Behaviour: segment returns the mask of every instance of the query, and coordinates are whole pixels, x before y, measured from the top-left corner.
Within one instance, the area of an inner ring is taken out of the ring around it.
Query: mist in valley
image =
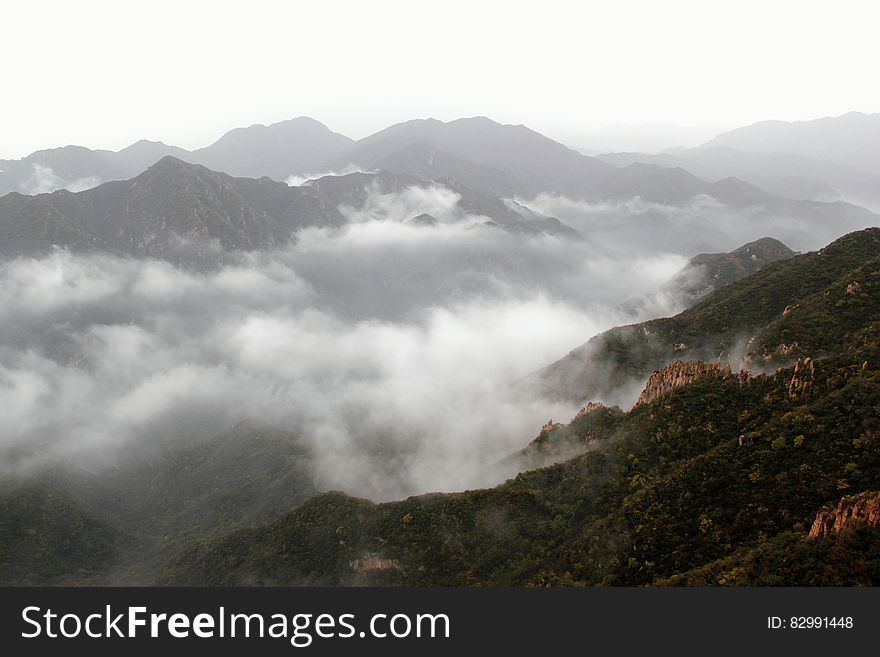
[[[568,421],[578,406],[541,399],[513,384],[598,332],[617,324],[677,311],[676,300],[657,291],[687,262],[680,254],[600,247],[590,240],[507,233],[459,210],[455,193],[441,187],[409,188],[398,194],[371,193],[361,209],[341,208],[351,222],[342,228],[303,230],[287,249],[227,255],[222,264],[205,271],[188,270],[162,261],[57,251],[45,257],[13,259],[0,264],[0,404],[6,410],[2,438],[4,476],[38,471],[58,463],[72,463],[97,473],[157,448],[168,449],[204,438],[248,417],[297,433],[314,451],[318,486],[377,499],[494,484],[514,472],[501,461],[530,441],[549,417]],[[414,225],[406,220],[424,212],[437,217],[436,225]],[[622,300],[653,296],[636,311],[621,309]]]

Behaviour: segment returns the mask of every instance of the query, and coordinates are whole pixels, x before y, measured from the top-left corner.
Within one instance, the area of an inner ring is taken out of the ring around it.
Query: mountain
[[[356,210],[363,210],[374,195],[400,194],[413,189],[441,188],[455,197],[454,209],[448,212],[447,222],[453,222],[466,217],[486,217],[509,233],[535,235],[544,234],[579,239],[584,238],[579,232],[555,218],[542,215],[512,201],[506,201],[481,190],[470,189],[454,179],[433,179],[429,182],[406,174],[395,174],[385,171],[374,173],[352,173],[344,175],[327,176],[309,182],[306,187],[316,190],[327,204],[337,207],[343,206]]]
[[[180,446],[168,446],[157,454],[132,454],[114,467],[94,473],[80,469],[58,469],[33,475],[20,484],[6,484],[0,492],[0,584],[148,583],[162,564],[188,541],[266,522],[318,493],[311,450],[298,436],[255,421],[243,421],[217,436]]]
[[[619,168],[579,153],[522,126],[502,125],[482,116],[448,122],[431,119],[405,122],[388,128],[355,143],[344,153],[324,167],[336,170],[354,166],[367,170],[379,169],[417,178],[452,180],[472,190],[506,198],[533,199],[538,195],[560,196],[599,205],[598,210],[609,215],[607,222],[623,230],[630,228],[661,249],[673,249],[676,243],[702,249],[716,241],[729,227],[704,220],[686,234],[676,231],[677,220],[664,217],[672,207],[704,215],[707,210],[693,207],[715,199],[728,208],[713,208],[709,214],[714,218],[731,210],[745,210],[756,223],[772,222],[773,236],[803,249],[827,242],[846,232],[877,223],[875,214],[848,203],[827,203],[779,197],[734,176],[709,182],[676,165],[635,162]],[[588,236],[596,219],[595,212],[580,225],[570,216],[560,217]],[[643,210],[616,207],[637,201]],[[736,217],[737,226],[747,222],[741,217]],[[754,235],[749,228],[743,235]]]
[[[596,201],[640,197],[648,201],[664,203],[681,203],[700,193],[711,193],[711,185],[682,170],[670,170],[655,166],[638,166],[621,170],[591,157],[585,156],[522,125],[502,125],[483,116],[444,122],[433,119],[415,120],[395,125],[356,142],[342,155],[326,164],[328,169],[339,169],[353,165],[369,170],[380,169],[416,177],[449,177],[472,189],[496,195],[530,199],[541,193],[563,194],[573,199]]]
[[[532,381],[543,394],[574,401],[594,399],[632,400],[634,382],[642,382],[655,370],[679,359],[704,359],[728,361],[737,369],[742,361],[763,368],[786,363],[796,356],[814,354],[829,348],[840,349],[839,343],[831,344],[832,334],[815,331],[806,339],[800,337],[799,319],[819,302],[827,289],[846,273],[870,267],[880,254],[880,228],[871,228],[845,236],[821,250],[770,263],[754,274],[718,289],[696,305],[675,316],[612,329],[597,336],[539,372]],[[817,321],[829,326],[838,324],[844,317],[810,317],[810,326]],[[865,321],[877,310],[867,306]]]
[[[384,171],[426,182],[437,181],[501,199],[532,199],[542,194],[598,204],[640,202],[690,210],[695,200],[714,199],[732,208],[762,214],[777,224],[773,235],[799,248],[811,248],[851,230],[874,224],[874,215],[853,205],[816,203],[813,199],[832,200],[841,195],[872,204],[877,194],[872,176],[846,170],[831,171],[821,181],[801,175],[775,175],[772,161],[755,167],[719,166],[716,170],[744,172],[743,180],[731,175],[708,181],[687,170],[690,160],[638,159],[620,167],[586,156],[521,125],[502,125],[482,116],[446,122],[429,119],[403,122],[355,142],[310,119],[302,117],[266,126],[258,125],[231,131],[210,146],[191,153],[156,142],[139,142],[118,153],[70,147],[0,164],[0,189],[30,193],[47,192],[64,188],[79,192],[106,181],[127,179],[151,165],[153,160],[170,154],[180,160],[198,163],[228,174],[286,180],[291,174],[349,170]],[[37,226],[45,240],[78,243],[107,239],[79,226]],[[651,240],[659,239],[659,248],[670,248],[663,235],[673,235],[648,207],[648,213],[630,212],[627,221],[643,224],[633,227]],[[695,235],[687,250],[711,247],[709,236]],[[703,230],[715,234],[724,229],[709,224]],[[785,198],[758,188],[750,181],[791,198]],[[490,216],[493,223],[505,224]]]
[[[803,310],[793,311],[794,299],[812,299],[845,272],[854,270],[880,255],[880,229],[872,228],[845,236],[819,251],[771,263],[756,273],[719,289],[700,303],[675,316],[612,329],[595,337],[537,374],[534,382],[545,395],[575,400],[621,396],[630,382],[644,380],[652,371],[677,359],[697,358],[722,359],[738,367],[741,357],[768,364],[788,361],[794,355],[808,353],[818,346],[793,339],[791,323]],[[766,338],[779,329],[788,336],[789,346],[758,351]]]
[[[689,125],[658,123],[647,123],[643,124],[615,125],[606,126],[591,134],[584,134],[570,137],[566,142],[576,144],[579,151],[589,155],[609,152],[642,151],[648,153],[655,153],[668,150],[698,146],[725,130],[721,127],[707,124],[697,125]]]
[[[307,117],[299,117],[267,126],[259,124],[229,131],[214,143],[207,147],[193,151],[189,156],[181,158],[233,176],[259,178],[265,176],[281,182],[294,173],[312,172],[324,162],[354,143],[349,138],[334,132],[318,121]]]
[[[314,172],[320,164],[346,148],[352,141],[348,138],[332,131],[314,119],[299,117],[267,126],[259,124],[229,131],[211,145],[191,152],[181,148],[154,141],[141,140],[117,152],[73,146],[39,151],[19,160],[0,160],[0,196],[12,192],[27,194],[48,193],[63,189],[76,192],[91,188],[108,181],[124,180],[137,176],[167,155],[234,176],[257,178],[266,176],[282,182],[295,173]]]
[[[845,164],[875,174],[880,174],[880,114],[867,114],[859,112],[851,112],[838,117],[828,117],[807,121],[786,122],[782,121],[765,121],[720,134],[706,144],[710,146],[724,146],[743,151],[767,153],[792,153],[816,159]]]
[[[691,258],[687,265],[665,286],[666,290],[684,296],[686,305],[691,305],[701,298],[720,288],[755,272],[771,263],[792,257],[795,253],[779,241],[772,238],[765,237],[746,244],[728,253],[700,254]]]
[[[373,194],[401,193],[408,189],[440,185],[455,197],[457,214],[487,217],[510,233],[556,235],[579,239],[579,232],[559,221],[483,192],[468,189],[456,181],[443,179],[430,183],[412,177],[385,173],[327,176],[297,188],[265,177],[259,179],[237,178],[167,156],[141,174],[129,181],[114,181],[76,194],[65,190],[34,196],[12,193],[0,198],[0,254],[7,256],[45,254],[54,247],[66,247],[76,251],[105,251],[113,253],[164,258],[176,262],[208,262],[223,255],[217,249],[234,250],[266,249],[286,245],[297,231],[310,226],[341,226],[348,221],[339,211],[339,205],[361,210]]]
[[[632,317],[649,315],[649,309],[660,303],[672,303],[673,307],[682,308],[691,307],[712,292],[759,270],[768,264],[791,257],[796,253],[776,239],[764,237],[741,246],[728,253],[709,253],[699,254],[691,258],[688,263],[661,287],[658,293],[628,300],[618,307]]]
[[[404,164],[395,173],[415,174],[426,165],[424,155],[429,159],[433,148],[443,152],[443,157],[465,160],[478,166],[485,188],[470,179],[459,180],[463,185],[489,192],[497,182],[495,177],[487,175],[486,168],[497,169],[508,177],[505,184],[515,184],[517,194],[528,198],[541,192],[568,189],[583,190],[588,181],[614,170],[606,164],[585,156],[522,125],[502,125],[483,116],[444,122],[433,119],[413,120],[392,126],[356,142],[340,157],[328,163],[329,168],[341,168],[352,163],[371,170],[383,165]],[[423,157],[414,169],[412,158],[397,154],[417,146]]]
[[[636,163],[653,164],[666,167],[680,167],[707,181],[717,181],[732,177],[738,178],[775,195],[796,200],[830,201],[845,200],[871,208],[880,207],[880,175],[869,173],[848,165],[824,161],[789,153],[748,152],[724,146],[704,146],[699,148],[683,149],[654,155],[643,153],[608,153],[595,156],[600,160],[618,167],[624,167]]]
[[[222,433],[193,445],[166,451],[153,458],[138,459],[104,474],[105,484],[128,503],[129,520],[137,522],[142,529],[162,536],[163,544],[193,536],[198,537],[271,519],[317,493],[311,451],[297,435],[255,421],[242,421]]]
[[[128,179],[140,173],[163,157],[170,155],[184,158],[188,153],[183,149],[143,140],[118,152],[103,150],[91,150],[77,145],[39,151],[19,160],[0,160],[0,196],[13,192],[25,194],[41,194],[63,189],[78,191],[91,188],[108,181]]]
[[[874,512],[865,506],[840,533],[810,531],[841,509],[850,509],[880,488],[880,368],[880,228],[846,236],[821,251],[785,259],[711,294],[702,304],[674,321],[695,342],[709,344],[746,310],[741,322],[755,328],[747,362],[760,363],[770,354],[783,366],[767,374],[737,372],[719,362],[672,361],[642,380],[640,402],[629,411],[588,407],[569,425],[548,424],[538,438],[552,445],[560,431],[569,446],[580,443],[581,454],[552,466],[521,473],[498,487],[452,494],[428,494],[379,505],[339,493],[322,494],[271,523],[195,544],[171,558],[159,581],[177,585],[393,584],[422,586],[479,585],[556,585],[743,584],[753,579],[768,584],[877,584],[880,580],[880,534]],[[639,330],[630,352],[633,356],[655,349],[653,333]]]
[[[500,169],[475,163],[463,158],[454,156],[432,145],[422,142],[413,142],[387,154],[371,160],[372,164],[369,168],[409,176],[423,180],[433,180],[450,179],[460,181],[475,189],[496,197],[511,198],[521,195],[524,186],[515,176]]]
[[[255,179],[236,178],[167,156],[132,180],[112,182],[78,193],[62,190],[32,197],[13,193],[0,198],[0,254],[9,256],[47,253],[53,246],[64,246],[76,251],[104,250],[115,253],[197,261],[212,258],[217,246],[234,250],[263,249],[286,244],[297,230],[309,226],[336,226],[345,222],[335,207],[327,205],[310,187],[291,187],[267,178]]]

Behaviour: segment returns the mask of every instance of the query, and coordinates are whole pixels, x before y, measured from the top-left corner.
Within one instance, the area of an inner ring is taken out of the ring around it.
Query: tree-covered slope
[[[4,585],[33,585],[99,583],[105,581],[109,568],[121,552],[130,547],[131,539],[114,526],[74,501],[62,492],[41,484],[33,484],[0,491],[0,582]]]
[[[870,275],[873,263],[880,254],[880,228],[871,228],[846,235],[821,250],[769,264],[756,273],[721,288],[698,304],[675,316],[612,329],[595,337],[537,374],[532,381],[545,393],[560,398],[583,400],[612,396],[635,381],[640,383],[653,371],[677,359],[726,360],[736,366],[747,352],[768,363],[778,357],[787,363],[796,352],[807,353],[812,346],[800,345],[795,352],[774,354],[775,349],[789,343],[786,336],[802,324],[815,339],[813,345],[821,345],[826,335],[826,324],[834,322],[842,307],[850,314],[878,311],[869,293],[841,296],[851,283]],[[825,318],[812,317],[800,322],[805,313],[817,313],[811,308],[833,283],[837,286],[828,290],[841,304],[839,308],[825,304]],[[865,279],[876,283],[876,276]]]

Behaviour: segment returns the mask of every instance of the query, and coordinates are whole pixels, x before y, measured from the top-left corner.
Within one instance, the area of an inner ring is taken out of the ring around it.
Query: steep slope
[[[0,582],[5,584],[150,583],[158,568],[189,540],[265,523],[318,493],[313,457],[307,445],[296,435],[255,421],[243,421],[217,436],[181,447],[170,445],[151,455],[129,453],[119,465],[91,472],[78,468],[57,467],[49,471],[33,473],[16,485],[9,483],[0,492]]]
[[[0,253],[7,256],[43,254],[55,246],[64,246],[78,251],[100,249],[118,253],[166,258],[173,260],[202,260],[211,257],[216,248],[251,250],[286,244],[295,232],[303,227],[340,225],[344,220],[335,208],[326,204],[313,189],[292,187],[264,178],[257,180],[236,178],[167,156],[133,180],[108,183],[80,193],[63,191],[31,197],[11,193],[0,200]]]
[[[880,173],[880,114],[868,114],[857,112],[852,112],[836,117],[828,117],[807,121],[786,122],[782,121],[766,121],[743,127],[718,135],[706,145],[712,146],[725,146],[745,151],[797,154],[812,158],[845,164],[873,173]]]
[[[800,375],[792,367],[767,375],[738,375],[718,366],[698,367],[627,413],[592,405],[567,426],[547,426],[544,441],[555,442],[554,431],[570,446],[581,440],[583,454],[556,466],[526,472],[496,488],[452,494],[431,494],[378,505],[336,493],[320,496],[273,523],[197,544],[168,563],[161,581],[176,584],[348,584],[465,585],[656,584],[756,549],[771,541],[803,543],[818,511],[847,492],[876,491],[880,482],[880,368],[880,281],[861,287],[868,301],[840,289],[841,283],[879,272],[878,231],[863,231],[826,248],[823,253],[798,256],[770,267],[811,267],[818,256],[833,274],[816,288],[785,285],[761,271],[740,282],[750,288],[775,281],[789,304],[815,304],[828,314],[841,311],[847,320],[834,327],[819,321],[798,321],[809,343],[829,345],[822,358],[815,359],[809,389],[793,395],[791,382]],[[774,583],[878,584],[876,530],[846,534],[854,543],[834,558],[842,563],[836,578],[804,578],[804,564],[832,549],[821,538],[798,566],[778,562]],[[693,333],[713,333],[699,315],[691,316]],[[859,568],[857,546],[874,546],[861,557],[870,569]],[[720,289],[706,302],[731,300]]]
[[[115,153],[108,153],[108,157],[119,169],[118,179],[125,179],[133,177],[141,173],[165,157],[169,155],[185,161],[190,161],[190,153],[182,148],[165,144],[159,141],[139,140],[139,141]]]
[[[612,329],[593,338],[538,374],[534,382],[543,394],[573,400],[609,398],[633,402],[634,387],[653,371],[677,359],[723,359],[738,368],[743,355],[766,364],[787,363],[799,355],[811,353],[811,349],[826,348],[823,335],[833,342],[840,340],[833,333],[810,333],[812,339],[801,344],[791,337],[799,334],[797,321],[801,314],[811,312],[821,293],[832,285],[836,294],[844,294],[847,284],[835,282],[842,274],[867,267],[858,278],[873,281],[868,271],[880,253],[880,229],[872,228],[845,236],[823,249],[770,264],[753,275],[721,288],[697,305],[675,316]],[[833,313],[828,317],[814,317],[815,321],[831,324],[836,321]],[[848,301],[867,301],[868,297],[843,296]],[[876,310],[867,305],[863,308],[871,317]]]
[[[257,422],[243,421],[226,431],[196,445],[163,453],[153,459],[125,464],[116,470],[105,474],[105,484],[123,499],[127,500],[129,518],[147,532],[160,535],[165,546],[189,536],[200,536],[266,521],[295,506],[317,492],[311,452],[297,435]]]

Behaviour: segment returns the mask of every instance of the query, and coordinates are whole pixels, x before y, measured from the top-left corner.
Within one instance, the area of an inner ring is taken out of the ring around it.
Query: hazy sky
[[[485,115],[506,123],[524,123],[555,138],[571,141],[607,125],[655,122],[735,126],[769,118],[792,120],[859,111],[880,112],[880,86],[876,85],[878,2],[750,1],[618,0],[614,2],[532,1],[278,1],[218,2],[154,0],[150,2],[47,1],[4,3],[2,10],[4,63],[0,157],[20,157],[36,149],[72,143],[117,149],[143,137],[192,148],[208,144],[229,128],[308,114],[355,139],[407,118]]]

